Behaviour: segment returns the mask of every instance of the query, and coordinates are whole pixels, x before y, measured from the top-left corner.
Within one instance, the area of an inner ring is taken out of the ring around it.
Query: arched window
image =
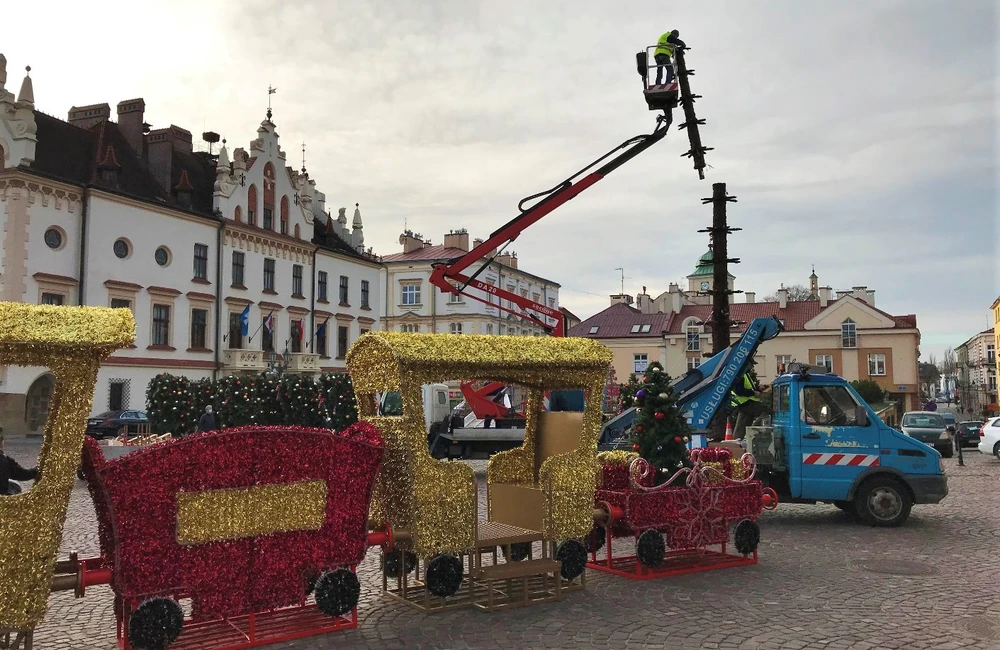
[[[294,229],[294,236],[297,240],[301,238],[300,232],[300,228],[299,224],[295,224]]]
[[[238,223],[242,223],[242,211],[241,206],[236,206],[234,210],[234,221]]]
[[[264,166],[263,173],[264,178],[263,181],[264,186],[263,197],[263,216],[262,227],[267,230],[274,230],[273,218],[273,214],[275,206],[275,174],[273,165],[269,162]]]
[[[701,330],[697,320],[692,319],[687,321],[685,325],[686,341],[686,348],[688,352],[700,351],[700,336]]]
[[[857,330],[855,322],[852,319],[848,318],[842,322],[841,330],[842,346],[844,348],[857,348]]]
[[[248,199],[247,222],[248,224],[256,226],[257,224],[258,198],[256,185],[251,184],[248,190]]]
[[[283,234],[288,234],[289,230],[289,202],[287,196],[282,196],[280,204],[280,232]]]

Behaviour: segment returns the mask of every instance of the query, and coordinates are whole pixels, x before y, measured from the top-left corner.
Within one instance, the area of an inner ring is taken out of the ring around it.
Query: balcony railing
[[[290,353],[285,356],[288,363],[287,372],[297,373],[306,373],[319,372],[320,368],[320,355],[311,353]]]
[[[228,349],[224,351],[223,364],[227,369],[235,371],[263,371],[265,367],[263,352],[259,350]]]

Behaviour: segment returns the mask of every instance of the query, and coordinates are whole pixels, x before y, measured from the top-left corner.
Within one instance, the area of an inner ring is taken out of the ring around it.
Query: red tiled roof
[[[573,336],[593,338],[622,338],[629,337],[642,338],[659,337],[671,327],[672,314],[657,313],[653,314],[644,314],[640,311],[623,303],[619,303],[608,308],[591,317],[570,329],[566,336]],[[633,325],[651,325],[648,332],[631,332]],[[592,327],[598,327],[596,333],[590,334]]]
[[[414,261],[425,261],[448,260],[454,259],[460,257],[466,253],[463,249],[441,245],[433,245],[406,253],[399,253],[388,255],[383,258],[383,262]]]
[[[560,312],[562,312],[565,318],[569,319],[580,320],[579,317],[565,307],[560,307]]]

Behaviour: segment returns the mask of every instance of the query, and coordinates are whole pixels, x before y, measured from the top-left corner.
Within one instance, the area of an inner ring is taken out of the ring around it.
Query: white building
[[[195,378],[264,370],[270,360],[279,360],[292,372],[345,370],[344,356],[350,343],[365,331],[378,327],[382,302],[378,259],[364,247],[360,209],[354,209],[352,228],[347,225],[345,208],[336,219],[326,211],[325,198],[305,171],[288,167],[269,110],[248,150],[236,148],[230,157],[224,141],[218,155],[194,151],[190,132],[176,126],[151,130],[143,121],[143,99],[120,101],[114,123],[108,103],[72,108],[65,122],[35,110],[31,79],[26,76],[16,99],[6,88],[6,60],[0,56],[0,214],[5,229],[0,260],[0,301],[127,307],[133,310],[138,325],[135,347],[115,353],[101,368],[92,412],[144,407],[148,380],[163,371]],[[39,431],[47,410],[54,379],[46,368],[0,367],[0,424],[10,433]],[[239,317],[249,304],[249,335],[241,336]],[[260,326],[264,318],[273,314],[273,336]]]
[[[500,299],[491,296],[492,304],[487,304],[462,296],[443,292],[429,282],[434,263],[451,261],[470,251],[468,232],[463,229],[445,235],[443,245],[434,245],[420,235],[407,230],[399,237],[404,252],[385,256],[383,276],[385,300],[383,329],[407,332],[514,335],[545,335],[544,329],[537,324],[499,309]],[[559,284],[519,269],[516,254],[503,253],[490,263],[491,254],[471,266],[466,273],[471,275],[488,263],[488,268],[477,277],[484,282],[530,299],[553,309],[559,310]],[[480,245],[481,240],[476,239],[472,246]],[[503,307],[510,307],[509,301],[503,301]]]
[[[979,416],[984,409],[991,411],[997,402],[998,388],[994,328],[990,328],[974,335],[955,348],[958,377],[958,384],[955,390],[965,410]]]

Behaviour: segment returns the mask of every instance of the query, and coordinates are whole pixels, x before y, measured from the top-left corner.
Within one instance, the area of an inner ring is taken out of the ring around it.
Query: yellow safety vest
[[[757,396],[741,396],[734,393],[733,396],[733,401],[736,406],[739,406],[748,401],[760,401]],[[749,390],[754,390],[754,387],[748,375],[744,375],[743,379],[745,388]]]
[[[656,55],[665,54],[669,56],[673,56],[673,43],[668,43],[667,39],[670,37],[671,31],[667,31],[658,39],[657,46],[654,52],[654,56]]]

